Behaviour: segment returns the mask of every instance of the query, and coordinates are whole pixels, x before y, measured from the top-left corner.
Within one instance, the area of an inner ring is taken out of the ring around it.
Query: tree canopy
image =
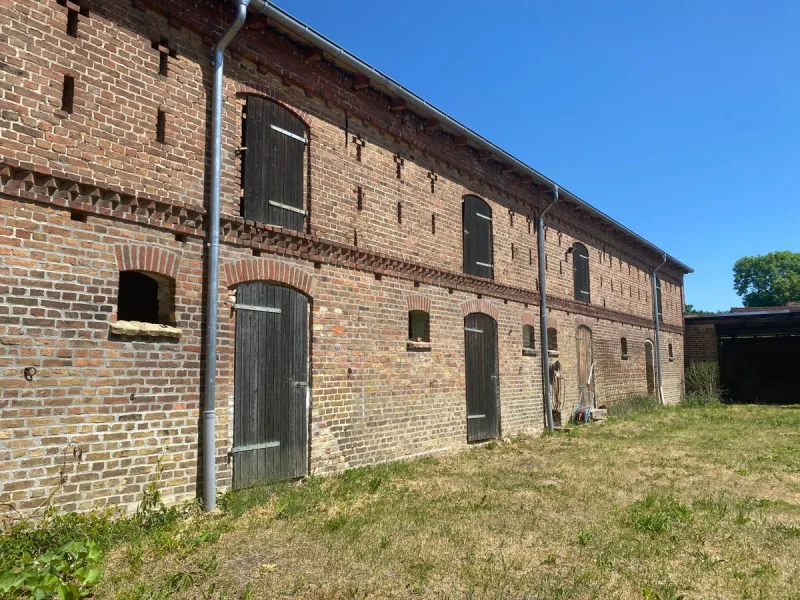
[[[785,306],[788,302],[800,300],[800,253],[795,253],[788,251],[778,251],[759,256],[749,256],[739,259],[733,267],[734,275],[734,289],[741,298],[745,307]]]

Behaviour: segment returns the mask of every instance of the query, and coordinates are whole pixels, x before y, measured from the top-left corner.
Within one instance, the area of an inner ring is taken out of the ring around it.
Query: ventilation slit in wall
[[[435,235],[436,231],[436,215],[434,212],[431,216],[431,233]]]
[[[67,23],[66,32],[69,36],[73,37],[77,37],[78,31],[78,23],[79,15],[78,11],[73,10],[69,9],[67,13]]]
[[[62,103],[61,110],[72,114],[74,106],[74,98],[75,80],[73,76],[65,75],[64,78],[62,92]]]
[[[512,261],[514,260],[515,256],[515,247],[513,243],[511,245],[511,257]]]
[[[158,111],[156,129],[156,138],[159,143],[166,143],[166,112],[160,108]]]
[[[358,186],[357,191],[357,208],[358,212],[363,210],[363,188]]]
[[[402,224],[402,203],[398,201],[397,208],[397,220],[399,224]]]

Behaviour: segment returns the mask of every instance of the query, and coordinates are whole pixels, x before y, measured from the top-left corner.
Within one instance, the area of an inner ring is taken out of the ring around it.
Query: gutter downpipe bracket
[[[662,263],[652,271],[652,296],[655,331],[655,349],[657,368],[658,395],[661,404],[665,404],[663,392],[662,369],[661,357],[660,334],[660,323],[658,311],[657,290],[657,272],[667,263],[667,255],[664,253]]]
[[[236,0],[237,11],[235,19],[214,47],[212,60],[213,72],[212,120],[211,129],[211,174],[210,183],[208,261],[208,281],[206,292],[205,371],[204,375],[205,391],[203,418],[203,442],[202,453],[203,475],[203,502],[204,510],[211,511],[216,507],[216,436],[215,425],[217,329],[219,273],[219,246],[222,115],[224,79],[223,75],[225,50],[245,23],[250,0]]]
[[[547,428],[551,433],[553,430],[553,417],[551,397],[551,389],[549,377],[549,356],[548,326],[546,292],[545,248],[544,239],[544,217],[559,199],[559,187],[554,184],[552,192],[553,197],[552,201],[539,215],[537,221],[537,243],[540,304],[540,330],[542,365]]]

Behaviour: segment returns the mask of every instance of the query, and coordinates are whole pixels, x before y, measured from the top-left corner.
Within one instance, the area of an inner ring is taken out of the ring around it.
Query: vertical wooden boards
[[[308,333],[308,300],[303,294],[291,289],[258,281],[241,284],[237,289],[236,355],[234,403],[234,489],[275,480],[302,477],[307,471],[308,425],[307,421]]]
[[[482,199],[472,195],[468,195],[463,198],[462,210],[463,232],[463,268],[465,273],[493,280],[493,250],[492,227],[492,210]]]
[[[573,249],[574,299],[580,301],[590,303],[590,297],[589,258],[588,250],[580,242],[573,245]]]
[[[248,96],[244,129],[245,147],[243,165],[244,194],[241,211],[242,216],[246,219],[294,230],[302,230],[304,221],[304,200],[303,196],[305,155],[305,124],[292,113],[278,104],[257,96]]]
[[[589,381],[593,359],[592,350],[592,334],[590,328],[583,326],[576,328],[577,373],[579,406],[591,406],[592,402],[590,391]]]
[[[648,395],[653,396],[655,395],[655,374],[654,351],[652,342],[648,339],[645,343],[645,353],[647,389]]]
[[[472,313],[465,318],[465,364],[467,411],[467,441],[471,442],[494,438],[499,435],[498,378],[497,339],[497,323],[490,317],[482,313]]]

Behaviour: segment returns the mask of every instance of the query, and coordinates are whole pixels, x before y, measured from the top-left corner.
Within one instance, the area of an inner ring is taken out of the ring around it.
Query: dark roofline
[[[800,308],[785,308],[787,309],[779,310],[753,311],[730,312],[711,315],[685,315],[684,320],[710,320],[721,319],[740,318],[744,319],[752,317],[759,317],[777,315],[783,315],[796,313],[800,314]]]
[[[407,108],[427,118],[437,121],[440,129],[447,130],[454,130],[456,134],[465,136],[476,147],[485,149],[497,155],[502,162],[509,163],[522,173],[531,177],[552,190],[556,188],[575,203],[610,225],[625,235],[629,236],[661,256],[666,256],[669,264],[686,274],[694,272],[692,268],[683,263],[601,211],[520,160],[506,152],[482,136],[421,98],[385,74],[354,55],[342,47],[272,3],[264,0],[251,0],[251,9],[263,14],[289,32],[301,42],[319,48],[328,54],[330,59],[354,73],[365,76],[373,83],[400,97],[408,103]]]

